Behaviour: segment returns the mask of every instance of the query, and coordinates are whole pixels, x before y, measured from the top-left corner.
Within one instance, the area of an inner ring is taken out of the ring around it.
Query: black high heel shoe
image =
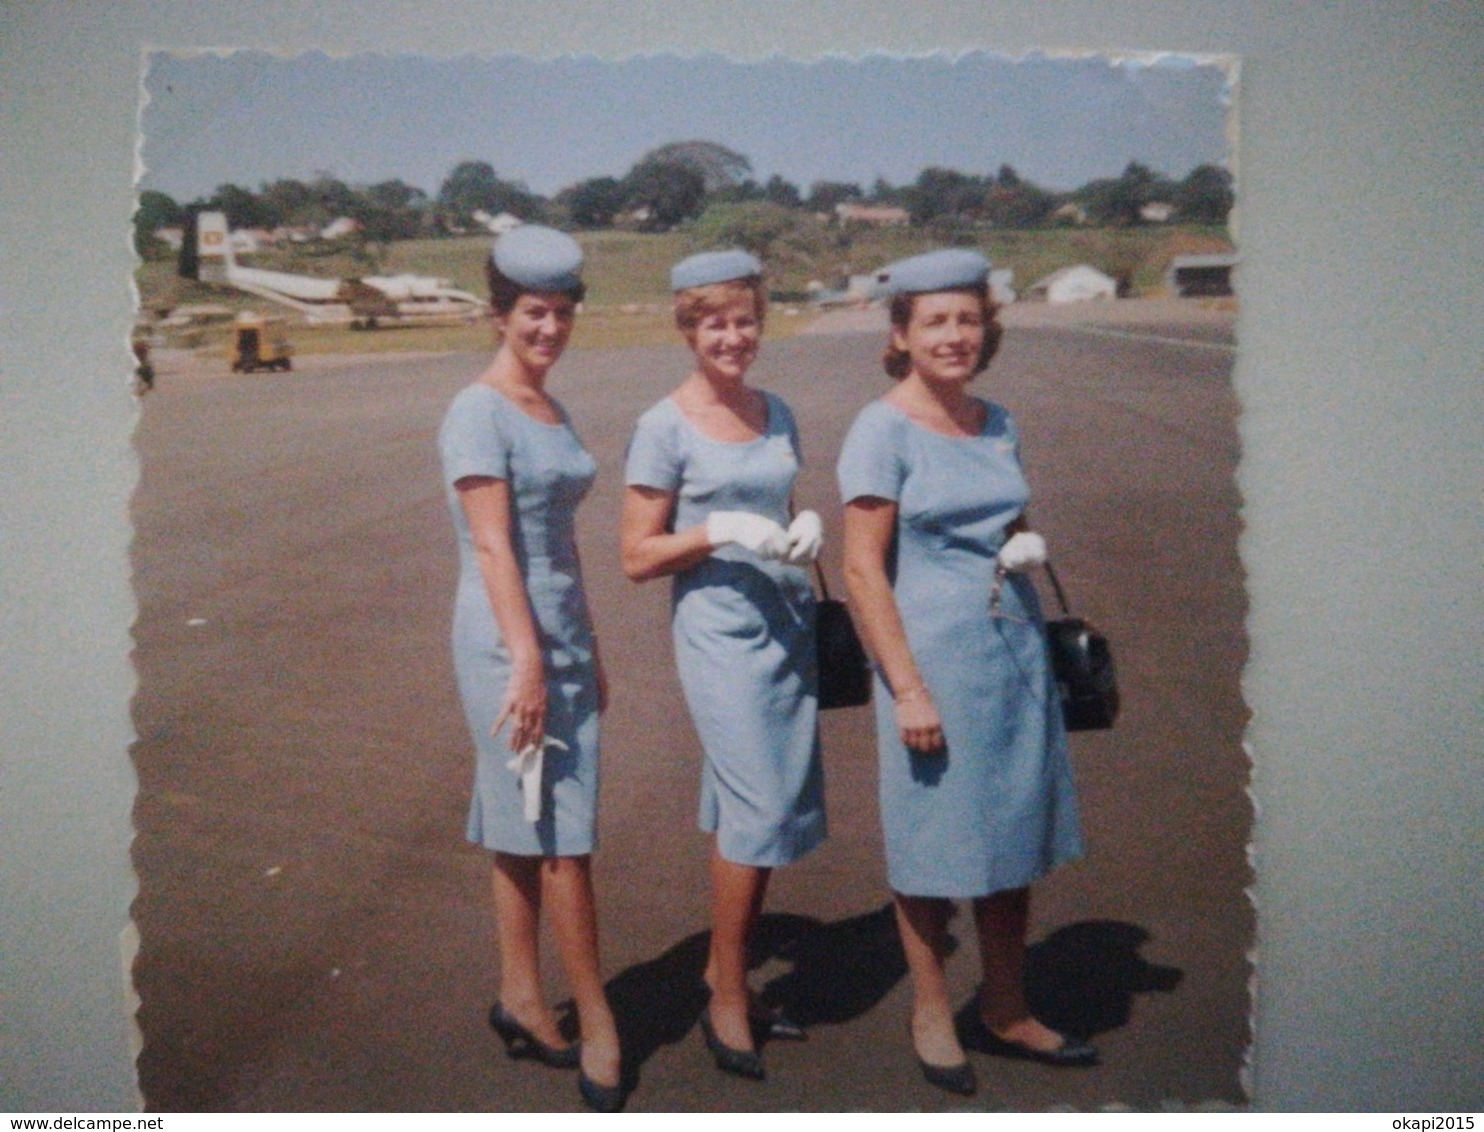
[[[627,1093],[621,1076],[619,1083],[611,1086],[601,1085],[589,1078],[584,1070],[579,1070],[578,1086],[580,1095],[585,1103],[597,1113],[616,1113],[622,1111],[627,1099]]]
[[[1058,1048],[1048,1051],[1039,1050],[1020,1042],[1002,1038],[996,1035],[985,1025],[980,1043],[976,1043],[976,1048],[989,1055],[1036,1062],[1058,1068],[1084,1068],[1099,1065],[1099,1055],[1096,1047],[1087,1042],[1074,1039],[1062,1034],[1062,1043]]]
[[[716,1033],[710,1019],[708,1006],[701,1011],[700,1025],[706,1046],[711,1053],[717,1066],[721,1071],[751,1080],[764,1080],[766,1075],[762,1059],[756,1051],[736,1049],[723,1043]]]
[[[918,1056],[918,1063],[928,1083],[947,1092],[962,1096],[973,1096],[977,1090],[977,1079],[973,1066],[966,1061],[956,1066],[943,1066],[931,1064]]]
[[[580,1060],[580,1048],[575,1043],[564,1048],[553,1047],[543,1042],[524,1026],[497,1001],[490,1010],[488,1021],[490,1026],[505,1044],[507,1056],[512,1060],[533,1059],[550,1068],[567,1069],[578,1067]]]
[[[748,991],[748,1021],[753,1033],[774,1040],[804,1042],[808,1037],[807,1028],[789,1017],[784,1007],[766,1005],[761,998]],[[710,985],[703,978],[700,989],[708,1005],[714,992]]]

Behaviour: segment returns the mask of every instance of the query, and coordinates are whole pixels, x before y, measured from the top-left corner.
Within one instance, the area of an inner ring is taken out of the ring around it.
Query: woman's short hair
[[[495,264],[494,258],[491,254],[486,258],[485,271],[492,309],[498,315],[503,317],[510,314],[522,294],[535,293],[535,289],[515,282],[503,274]],[[579,282],[576,286],[556,292],[570,298],[574,304],[581,303],[585,296],[585,285]]]
[[[765,321],[768,303],[768,296],[762,276],[755,275],[676,291],[674,297],[674,314],[677,327],[685,334],[691,334],[705,317],[722,309],[744,296],[752,296],[756,316],[760,327]]]
[[[999,307],[991,297],[986,283],[962,288],[966,292],[979,296],[984,315],[984,338],[973,376],[977,375],[985,370],[996,353],[1003,334],[1003,328],[996,318]],[[889,308],[890,325],[904,334],[910,322],[918,293],[899,293],[891,297]],[[911,370],[910,356],[906,351],[898,349],[893,341],[889,341],[882,359],[884,371],[895,380],[903,380]]]

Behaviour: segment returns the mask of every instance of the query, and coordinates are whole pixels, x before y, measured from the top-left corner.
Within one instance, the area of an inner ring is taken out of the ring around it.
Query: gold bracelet
[[[929,697],[929,692],[925,683],[919,683],[894,694],[894,702],[901,703],[910,700]]]

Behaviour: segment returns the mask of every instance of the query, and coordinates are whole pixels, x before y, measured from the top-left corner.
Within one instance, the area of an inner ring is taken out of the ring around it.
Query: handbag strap
[[[1071,616],[1071,612],[1067,598],[1049,558],[1043,564],[1064,615]]]
[[[1041,563],[1046,572],[1064,616],[1071,616],[1071,610],[1063,588],[1049,559]],[[990,597],[990,608],[992,613],[997,613],[1000,607],[1002,584],[1008,572],[1002,567],[997,565]]]

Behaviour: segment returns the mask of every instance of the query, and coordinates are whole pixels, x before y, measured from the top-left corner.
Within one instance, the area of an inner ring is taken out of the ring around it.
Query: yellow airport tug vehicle
[[[288,371],[292,369],[291,348],[284,335],[284,319],[260,315],[253,312],[240,313],[234,322],[231,357],[231,372],[250,373],[261,369]]]

